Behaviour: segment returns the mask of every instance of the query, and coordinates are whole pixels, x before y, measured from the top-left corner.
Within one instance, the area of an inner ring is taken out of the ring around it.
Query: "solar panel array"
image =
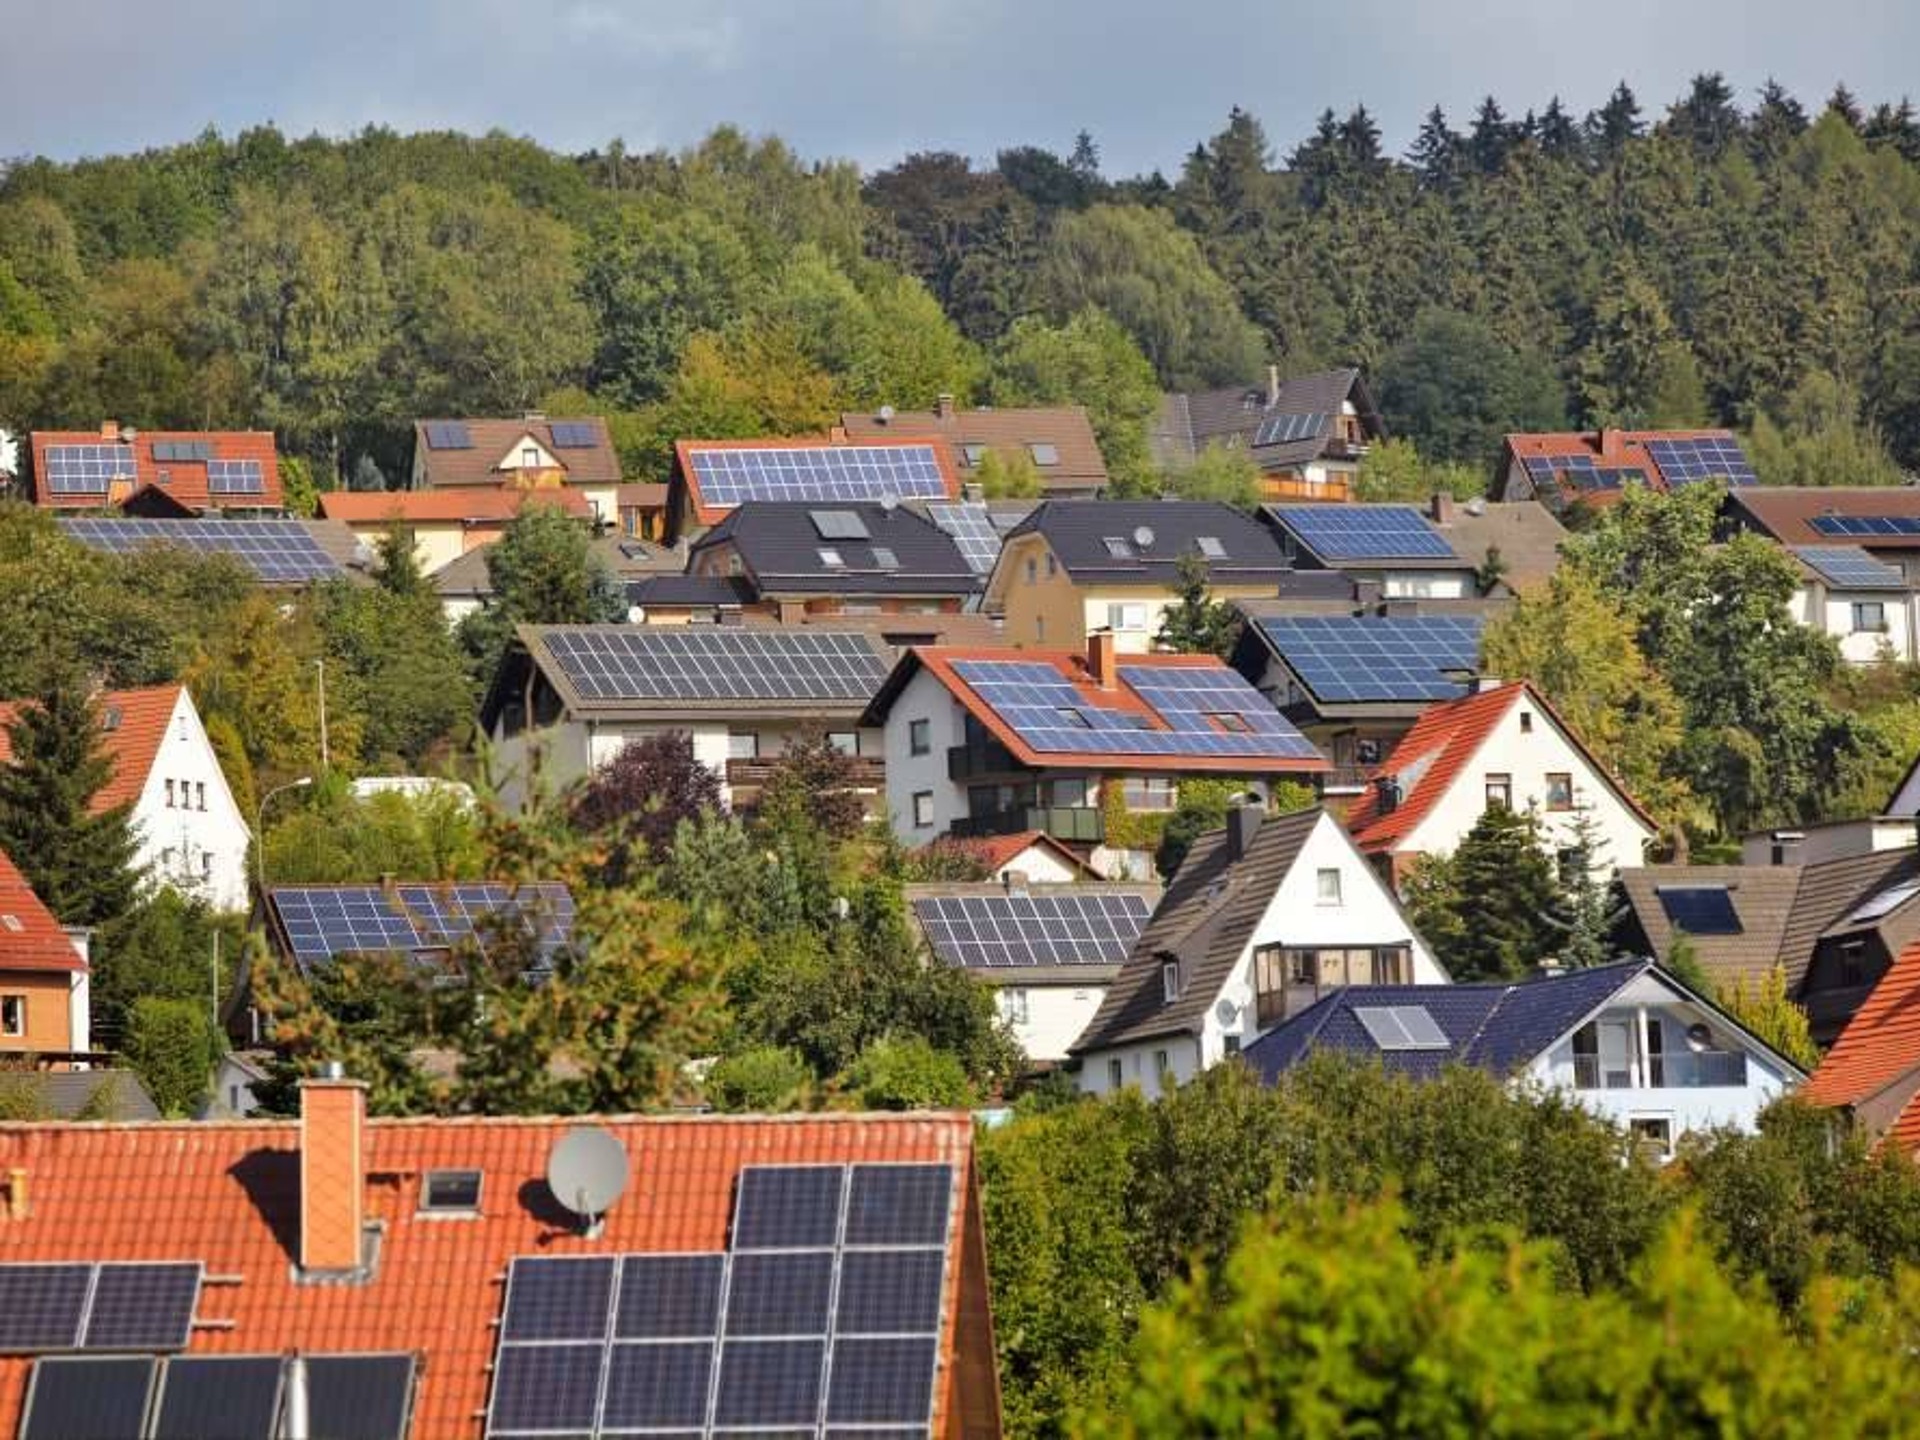
[[[200,1287],[202,1266],[196,1262],[86,1264],[35,1263],[0,1265],[0,1353],[63,1351],[152,1351],[182,1348],[187,1342]]]
[[[132,447],[116,443],[49,445],[44,451],[45,483],[53,495],[105,494],[114,480],[132,481],[137,477],[137,463]]]
[[[1642,442],[1669,486],[1673,488],[1720,478],[1733,486],[1758,485],[1758,478],[1738,442],[1730,435],[1715,436],[1670,438],[1648,438]]]
[[[936,526],[953,538],[964,559],[973,573],[984,576],[991,573],[1000,552],[1004,530],[994,519],[989,508],[983,501],[929,503],[926,508],[929,517]]]
[[[1388,505],[1289,505],[1271,507],[1280,521],[1316,555],[1324,559],[1453,559],[1457,556],[1414,506]]]
[[[1331,703],[1426,701],[1456,698],[1465,692],[1464,683],[1442,672],[1477,669],[1483,621],[1480,616],[1366,616],[1278,617],[1263,619],[1257,623],[1276,653],[1319,702]]]
[[[306,1434],[327,1440],[402,1440],[408,1429],[414,1381],[415,1358],[408,1354],[315,1355],[295,1359],[276,1355],[222,1355],[43,1358],[34,1364],[20,1434],[23,1440],[271,1440],[288,1433],[286,1411],[294,1364],[305,1366]]]
[[[1920,536],[1920,516],[1822,514],[1811,517],[1808,522],[1814,529],[1825,535],[1855,537],[1871,540],[1881,538]]]
[[[213,495],[234,494],[264,494],[264,476],[261,464],[257,459],[209,459],[206,463],[209,493]]]
[[[538,959],[547,966],[573,940],[574,906],[569,890],[559,883],[541,883],[516,887],[494,883],[454,883],[442,885],[275,886],[268,895],[297,965],[307,971],[340,955],[395,953],[421,955],[473,944],[486,954],[494,946],[512,946],[533,935]]]
[[[1042,752],[1212,758],[1314,759],[1315,748],[1237,673],[1224,667],[1121,666],[1120,678],[1162,718],[1164,729],[1136,710],[1114,707],[1079,687],[1052,665],[1031,661],[974,660],[954,663],[954,671],[1030,749]]]
[[[1881,918],[1904,904],[1920,892],[1920,881],[1909,880],[1880,890],[1848,914],[1843,923],[1851,925]]]
[[[880,501],[884,499],[940,499],[951,493],[932,444],[719,448],[689,447],[690,467],[702,505],[728,508],[748,501]]]
[[[1143,895],[1102,893],[1026,894],[1013,893],[915,897],[911,906],[934,957],[946,964],[970,969],[1123,964],[1152,910]]]
[[[1901,589],[1906,586],[1902,571],[1875,558],[1858,546],[1802,546],[1792,548],[1795,555],[1831,585],[1842,588],[1861,589]]]
[[[1656,888],[1656,894],[1671,924],[1678,929],[1695,936],[1730,935],[1743,933],[1743,926],[1734,907],[1730,893],[1725,886],[1661,886]]]
[[[460,421],[435,421],[425,425],[427,441],[430,448],[439,450],[472,449],[473,443],[467,425]]]
[[[498,1440],[642,1434],[929,1437],[932,1420],[953,1181],[947,1164],[750,1166],[740,1171],[727,1252],[514,1258],[510,1266],[486,1428]]]
[[[67,536],[93,549],[124,554],[152,545],[174,545],[205,554],[228,554],[250,567],[266,584],[301,584],[341,574],[340,564],[319,545],[309,530],[298,520],[125,519],[112,517],[63,518],[59,523]]]
[[[786,700],[865,703],[877,692],[889,669],[864,635],[848,632],[754,632],[701,629],[654,630],[614,625],[603,629],[545,632],[544,643],[554,662],[582,696],[589,699],[693,701]]]
[[[1572,455],[1527,458],[1523,463],[1530,477],[1540,484],[1557,484],[1564,481],[1585,492],[1620,490],[1630,483],[1645,484],[1647,477],[1643,468],[1632,466],[1607,466],[1598,464],[1590,455],[1576,454]]]
[[[151,442],[151,457],[157,463],[205,463],[215,458],[211,441],[202,440],[155,440]]]
[[[1258,447],[1294,442],[1319,437],[1327,427],[1332,417],[1329,413],[1288,414],[1274,415],[1264,421],[1255,434],[1253,444]]]
[[[1384,1051],[1447,1049],[1451,1043],[1425,1006],[1414,1006],[1354,1007],[1354,1016],[1377,1046]]]
[[[592,423],[578,421],[552,422],[550,429],[553,445],[560,449],[572,449],[595,448],[599,443],[597,428]]]

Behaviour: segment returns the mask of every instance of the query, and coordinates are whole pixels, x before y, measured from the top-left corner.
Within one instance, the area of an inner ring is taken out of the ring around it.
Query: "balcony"
[[[1323,793],[1330,795],[1352,795],[1364,793],[1371,785],[1380,768],[1377,763],[1368,765],[1349,765],[1335,764],[1321,776]]]
[[[777,759],[750,759],[736,758],[727,760],[725,778],[730,789],[757,791],[768,783],[779,764]],[[885,779],[884,762],[880,757],[850,757],[852,789],[862,793],[876,792],[884,788]]]
[[[947,754],[948,778],[957,783],[984,776],[1001,776],[1025,773],[1028,767],[1016,759],[1006,747],[997,741],[982,738],[966,744],[949,747]]]
[[[951,833],[964,839],[1020,833],[1039,830],[1060,841],[1096,845],[1104,840],[1104,816],[1099,808],[1086,806],[1012,807],[984,815],[966,817],[952,822]]]
[[[1603,1060],[1599,1055],[1577,1054],[1573,1057],[1575,1089],[1585,1090],[1739,1088],[1747,1085],[1747,1068],[1745,1052],[1708,1051],[1699,1053],[1664,1054],[1651,1057],[1644,1080],[1636,1083],[1635,1065],[1624,1059]]]

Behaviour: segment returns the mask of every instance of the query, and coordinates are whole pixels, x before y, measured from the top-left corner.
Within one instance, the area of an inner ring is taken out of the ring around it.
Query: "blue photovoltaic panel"
[[[769,1430],[794,1427],[810,1435],[817,1421],[826,1345],[824,1339],[766,1341],[730,1341],[723,1346],[713,1416],[714,1426]]]
[[[204,1440],[212,1436],[270,1440],[274,1437],[283,1387],[283,1360],[277,1356],[184,1356],[168,1361],[161,1383],[159,1409],[152,1440]],[[314,1435],[335,1433],[313,1427]]]
[[[751,500],[798,501],[913,499],[941,499],[951,493],[932,444],[903,445],[718,448],[689,447],[690,466],[701,504],[712,507],[730,507]]]
[[[931,1413],[938,1343],[936,1335],[843,1339],[834,1345],[833,1370],[827,1417],[830,1424],[925,1424]]]
[[[1759,482],[1750,462],[1731,433],[1698,437],[1650,438],[1643,442],[1670,488],[1720,478],[1733,486],[1755,485]]]
[[[570,422],[562,421],[551,424],[551,433],[554,446],[559,449],[595,448],[599,443],[597,429],[592,423],[574,421]]]
[[[212,442],[205,440],[156,440],[151,443],[151,457],[157,463],[204,463],[214,459]]]
[[[201,1264],[197,1262],[103,1264],[98,1268],[81,1345],[90,1350],[160,1351],[184,1348],[189,1336],[201,1281]]]
[[[744,701],[805,700],[865,704],[878,691],[889,670],[865,635],[849,632],[745,631],[703,627],[657,629],[635,626],[609,626],[588,630],[544,631],[543,642],[554,663],[584,698],[593,700]]]
[[[411,1353],[310,1355],[304,1359],[307,1381],[309,1435],[334,1440],[406,1440],[416,1364]]]
[[[55,495],[106,494],[111,482],[119,480],[131,481],[137,477],[137,461],[131,446],[114,443],[50,445],[44,451],[45,475],[41,477],[50,493]]]
[[[148,546],[176,546],[202,554],[228,554],[252,569],[264,584],[298,584],[339,575],[342,568],[317,542],[305,526],[297,520],[128,519],[90,516],[60,519],[59,524],[69,538],[92,549],[119,554],[131,553]]]
[[[608,1360],[600,1432],[607,1434],[638,1430],[679,1430],[702,1434],[706,1423],[714,1349],[711,1341],[678,1343],[613,1345]]]
[[[306,969],[344,954],[415,953],[450,949],[471,939],[485,952],[491,940],[526,934],[526,927],[537,923],[539,956],[550,964],[555,952],[571,942],[574,910],[567,888],[551,883],[512,887],[502,884],[463,882],[429,886],[280,886],[270,889],[269,900],[297,964]]]
[[[734,1255],[731,1267],[725,1333],[730,1341],[736,1337],[768,1337],[825,1335],[832,1294],[835,1258],[831,1249],[752,1252]]]
[[[1899,568],[1880,562],[1858,546],[1802,546],[1793,548],[1793,553],[1827,582],[1837,587],[1855,589],[1903,589],[1906,582]]]
[[[534,1345],[502,1343],[497,1355],[488,1420],[488,1434],[592,1435],[595,1427],[606,1347],[600,1342]]]
[[[623,1262],[614,1337],[625,1340],[711,1337],[716,1331],[725,1265],[723,1256],[716,1254],[631,1255]]]
[[[82,1323],[96,1268],[87,1264],[0,1264],[0,1352],[42,1351],[71,1349],[78,1345]]]
[[[1272,507],[1273,513],[1305,546],[1322,559],[1456,559],[1452,549],[1415,507],[1396,505],[1289,505]]]
[[[1286,414],[1274,415],[1264,421],[1254,436],[1253,444],[1258,447],[1295,442],[1317,437],[1323,433],[1332,418],[1329,413]]]
[[[946,964],[967,968],[1080,965],[1107,966],[1123,964],[1151,911],[1145,895],[1078,892],[1077,887],[1063,887],[1063,893],[1011,893],[916,897],[912,902],[915,916],[935,958]]]
[[[850,1182],[844,1244],[848,1246],[946,1246],[954,1185],[953,1166],[937,1163],[854,1166]]]
[[[39,1359],[34,1365],[18,1433],[19,1440],[140,1440],[146,1433],[145,1424],[157,1363],[150,1357],[104,1359],[60,1357]]]
[[[1882,537],[1902,537],[1920,535],[1920,517],[1876,515],[1823,515],[1812,516],[1808,523],[1820,533],[1835,536],[1857,537],[1869,540]]]
[[[467,425],[459,421],[428,422],[426,429],[427,439],[430,449],[472,449],[472,441]]]
[[[745,1168],[739,1176],[731,1241],[733,1251],[753,1249],[801,1249],[830,1247],[838,1243],[842,1196],[846,1177],[844,1166],[757,1166]]]
[[[913,1334],[938,1332],[945,1261],[944,1250],[929,1247],[920,1249],[847,1250],[843,1255],[835,1300],[835,1334]]]
[[[1000,552],[1002,537],[985,503],[977,502],[937,502],[926,505],[928,515],[935,525],[951,537],[973,574],[985,576],[991,572]]]
[[[1658,886],[1655,893],[1674,928],[1696,936],[1743,934],[1743,926],[1733,905],[1730,893],[1725,886]]]
[[[213,495],[234,494],[263,494],[265,486],[262,467],[258,459],[209,459],[206,463],[209,493]]]
[[[1258,620],[1259,627],[1274,651],[1319,703],[1421,702],[1454,699],[1465,693],[1463,681],[1445,678],[1443,671],[1473,671],[1478,667],[1483,618],[1476,616],[1366,616],[1277,617]]]
[[[590,1256],[586,1257],[515,1258],[511,1263],[501,1333],[503,1341],[567,1341],[605,1338],[610,1325],[616,1266],[613,1256]]]

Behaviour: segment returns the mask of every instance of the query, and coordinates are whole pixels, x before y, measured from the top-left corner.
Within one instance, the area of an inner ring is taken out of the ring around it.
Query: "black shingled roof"
[[[748,501],[734,508],[693,546],[688,568],[698,569],[701,555],[730,544],[740,557],[748,579],[761,594],[835,594],[968,595],[980,589],[980,582],[951,536],[920,514],[906,507],[854,502],[817,503]],[[821,517],[850,518],[866,537],[822,535]],[[822,549],[837,552],[844,564],[833,568],[821,560]],[[876,550],[890,550],[896,565],[883,567]]]
[[[1182,555],[1197,553],[1201,536],[1219,540],[1225,556],[1207,561],[1210,574],[1218,579],[1275,580],[1292,569],[1273,534],[1256,520],[1226,504],[1162,499],[1155,501],[1052,501],[1044,503],[1008,534],[1007,539],[1032,532],[1043,535],[1061,564],[1076,581],[1172,585],[1177,579],[1177,562]],[[1110,537],[1123,541],[1131,553],[1124,557],[1111,554],[1105,541]],[[1152,533],[1151,543],[1141,547],[1135,535],[1143,529]]]

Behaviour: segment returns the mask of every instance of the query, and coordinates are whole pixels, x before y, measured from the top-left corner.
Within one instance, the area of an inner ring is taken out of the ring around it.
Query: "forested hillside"
[[[1661,113],[1621,86],[1601,110],[1578,119],[1555,102],[1511,119],[1491,97],[1458,126],[1434,109],[1406,157],[1389,156],[1364,108],[1286,146],[1240,109],[1171,177],[1105,178],[1090,136],[1062,155],[1021,146],[985,167],[951,154],[917,154],[871,176],[723,128],[687,153],[557,155],[523,139],[367,131],[346,140],[288,140],[270,129],[71,165],[19,160],[0,178],[0,425],[270,425],[322,483],[399,483],[413,417],[545,407],[610,413],[633,472],[659,473],[672,437],[814,429],[842,407],[923,405],[942,391],[992,403],[1076,399],[1092,407],[1112,468],[1128,482],[1148,479],[1143,429],[1158,388],[1247,382],[1272,358],[1291,370],[1352,361],[1368,367],[1393,424],[1431,459],[1483,463],[1499,430],[1516,425],[1727,422],[1749,430],[1762,477],[1777,482],[1891,481],[1920,458],[1920,123],[1906,102],[1866,109],[1844,91],[1815,107],[1770,86],[1746,107],[1712,74]]]

